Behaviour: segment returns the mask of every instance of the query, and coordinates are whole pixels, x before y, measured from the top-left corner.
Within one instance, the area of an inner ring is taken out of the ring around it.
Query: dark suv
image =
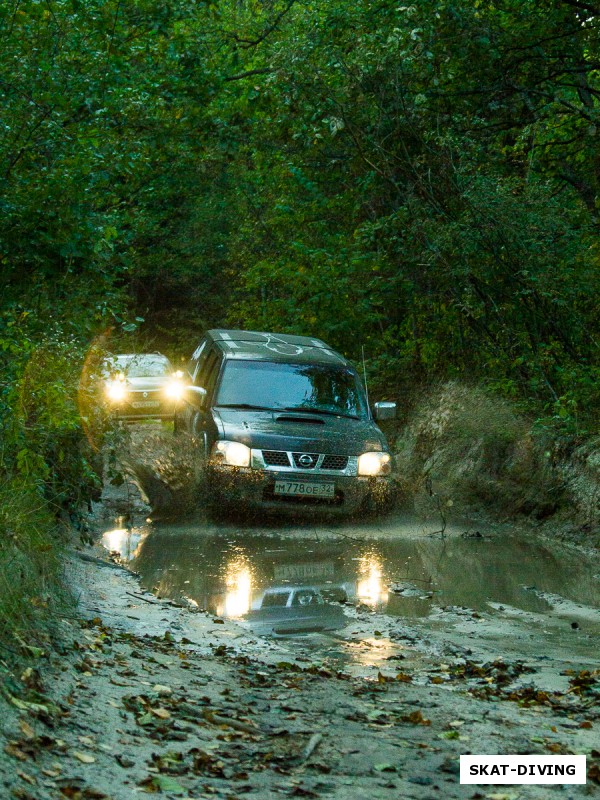
[[[319,506],[332,511],[354,513],[371,501],[386,502],[390,494],[392,459],[385,437],[373,420],[395,417],[395,403],[376,403],[372,414],[358,374],[350,363],[319,339],[281,334],[230,330],[210,330],[194,352],[188,368],[191,379],[175,417],[175,431],[185,431],[202,440],[207,463],[210,496],[217,505],[280,508],[287,506]]]

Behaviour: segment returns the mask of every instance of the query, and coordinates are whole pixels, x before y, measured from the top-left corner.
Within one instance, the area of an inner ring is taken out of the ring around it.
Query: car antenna
[[[365,351],[364,345],[361,345],[362,357],[362,361],[364,381],[367,402],[367,406],[370,407],[368,385],[366,368]]]

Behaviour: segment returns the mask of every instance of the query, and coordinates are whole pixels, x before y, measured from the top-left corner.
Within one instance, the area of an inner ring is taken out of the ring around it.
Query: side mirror
[[[187,385],[185,388],[185,398],[191,405],[199,409],[203,409],[205,404],[207,393],[205,389],[201,387],[193,385]]]
[[[395,402],[376,402],[373,407],[374,417],[377,421],[382,421],[394,419],[396,418],[397,406]]]

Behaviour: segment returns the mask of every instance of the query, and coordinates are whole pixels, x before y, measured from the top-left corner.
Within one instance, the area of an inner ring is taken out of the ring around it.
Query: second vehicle
[[[184,393],[183,372],[174,370],[168,358],[160,353],[148,353],[144,354],[121,354],[107,358],[104,373],[104,382],[105,400],[111,411],[121,418],[132,420],[148,418],[172,419]]]

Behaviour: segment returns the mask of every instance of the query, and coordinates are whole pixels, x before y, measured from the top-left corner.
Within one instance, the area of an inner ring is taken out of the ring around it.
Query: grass
[[[1,659],[5,667],[13,666],[46,649],[51,641],[59,611],[63,610],[68,606],[70,598],[62,580],[61,554],[64,546],[55,520],[43,498],[35,491],[25,485],[17,483],[0,488],[0,643]]]

